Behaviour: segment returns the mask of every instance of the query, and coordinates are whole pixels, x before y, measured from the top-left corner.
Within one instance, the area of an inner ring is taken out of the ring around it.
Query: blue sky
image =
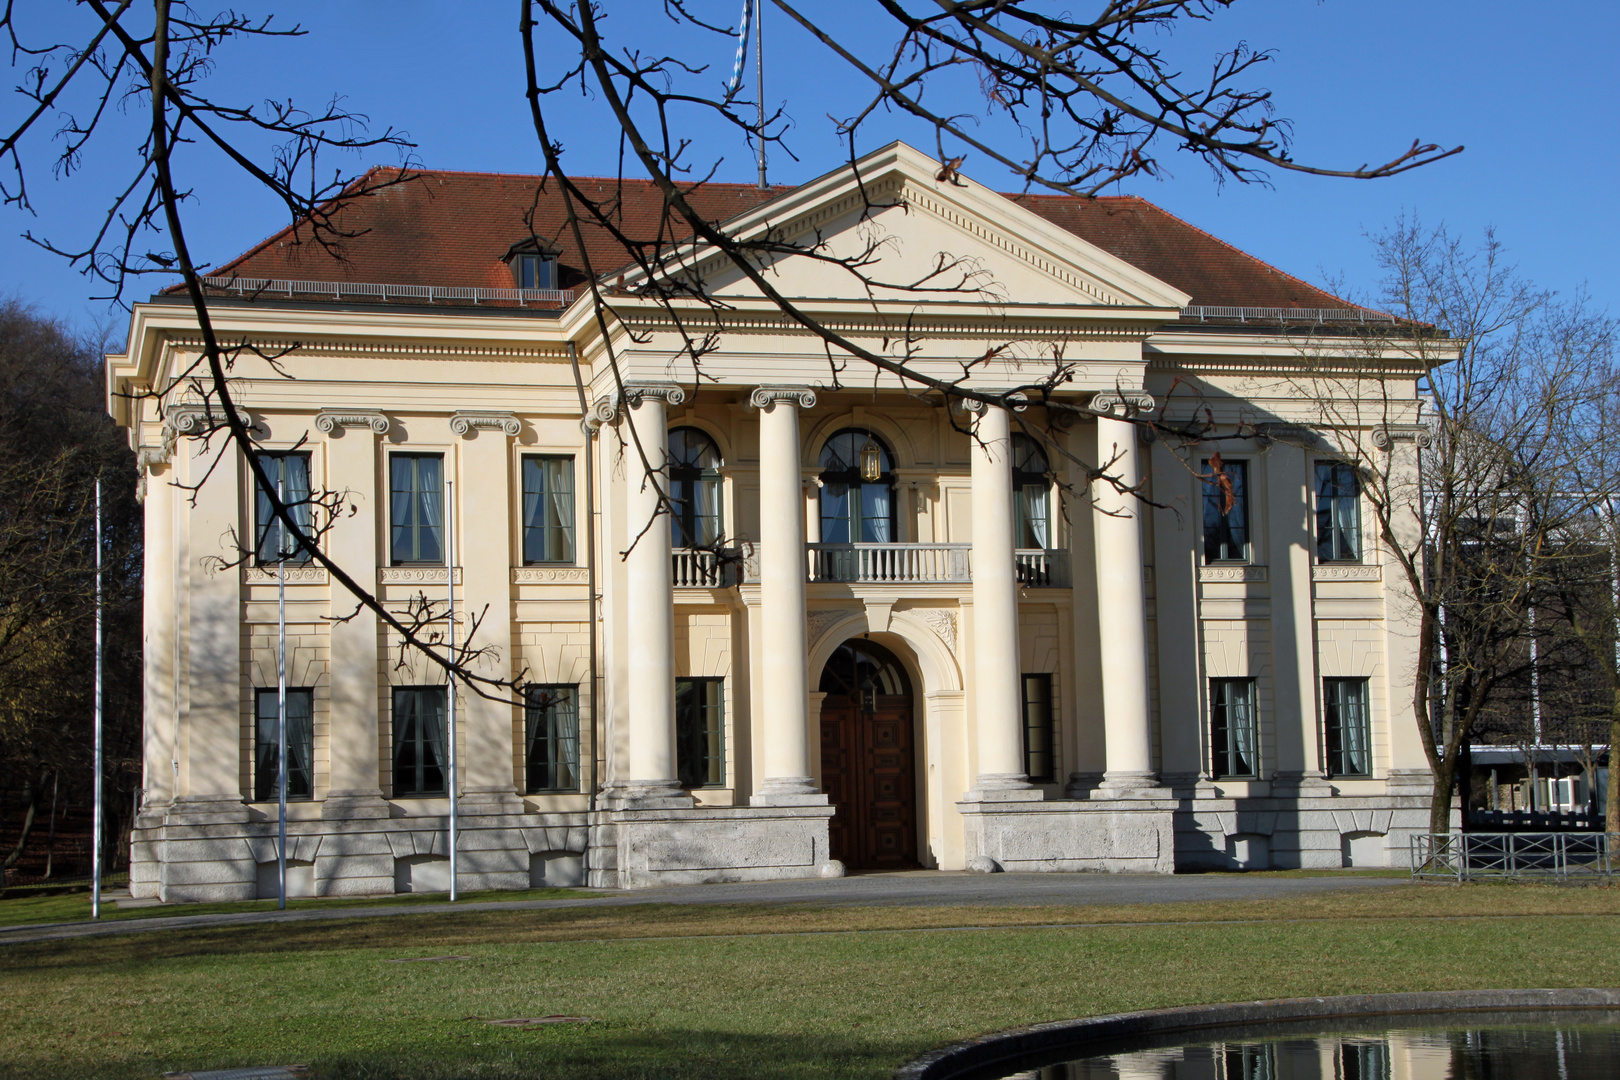
[[[1201,71],[1219,49],[1241,40],[1278,54],[1255,79],[1274,92],[1279,114],[1294,121],[1298,158],[1342,167],[1387,160],[1418,138],[1468,148],[1456,158],[1392,179],[1356,182],[1273,173],[1271,185],[1217,185],[1202,163],[1162,148],[1167,177],[1133,180],[1124,187],[1298,276],[1370,289],[1377,278],[1365,237],[1406,211],[1473,238],[1492,225],[1524,275],[1567,294],[1586,287],[1597,306],[1614,310],[1620,275],[1614,265],[1620,222],[1613,191],[1620,160],[1614,115],[1620,72],[1609,56],[1620,27],[1620,3],[1580,0],[1533,9],[1496,0],[1245,0],[1234,9],[1164,40],[1166,52]],[[542,167],[525,108],[515,3],[472,2],[447,8],[415,0],[349,0],[318,5],[286,5],[313,34],[225,53],[215,79],[221,91],[250,101],[271,95],[316,105],[337,92],[350,108],[409,132],[426,167],[525,172]],[[29,229],[67,244],[83,237],[118,175],[139,116],[119,117],[76,175],[57,182],[44,167],[32,177],[38,216],[0,208],[0,290],[86,329],[104,322],[119,336],[124,318],[93,299],[96,285],[18,236]],[[838,165],[844,154],[826,114],[844,115],[855,105],[854,85],[823,49],[773,11],[767,11],[767,100],[790,115],[796,163],[774,156],[772,181],[801,182]],[[186,218],[194,249],[204,259],[221,262],[283,225],[278,209],[216,160],[194,153],[181,173],[196,196]],[[608,1],[610,32],[630,34],[637,45],[709,61],[717,83],[731,67],[731,47],[719,39],[670,30],[656,0]],[[598,102],[560,95],[548,105],[572,170],[611,174],[618,159]],[[718,179],[747,181],[754,175],[750,153],[734,135],[709,125],[693,128],[703,160],[720,159]],[[808,6],[858,40],[870,0],[821,0]],[[906,119],[889,118],[872,127],[864,149],[899,137],[930,150],[931,136]],[[992,187],[1012,186],[995,165],[969,154],[964,171]],[[721,22],[735,21],[740,0],[692,0],[694,7]],[[329,165],[393,163],[391,152]],[[19,107],[14,97],[0,111],[9,120]]]

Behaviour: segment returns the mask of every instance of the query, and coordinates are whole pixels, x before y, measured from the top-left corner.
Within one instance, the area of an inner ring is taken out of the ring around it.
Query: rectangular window
[[[444,560],[443,537],[443,454],[405,454],[390,455],[391,493],[391,551],[393,564],[442,565]]]
[[[1023,674],[1023,708],[1025,772],[1032,783],[1050,783],[1054,781],[1052,686],[1051,674]]]
[[[725,787],[723,685],[722,678],[677,679],[675,700],[677,751],[677,770],[680,783],[684,788]]]
[[[1316,466],[1316,510],[1317,556],[1319,562],[1340,561],[1355,562],[1361,560],[1361,544],[1359,510],[1359,477],[1354,467],[1345,463],[1319,462]]]
[[[309,688],[287,688],[286,694],[287,792],[288,800],[308,800],[313,798],[313,691]],[[277,688],[255,690],[256,717],[254,799],[258,802],[276,801],[279,797],[279,696]]]
[[[577,689],[573,686],[528,686],[526,693],[526,783],[528,793],[555,792],[577,792],[580,788]]]
[[[1241,679],[1210,679],[1211,712],[1212,775],[1215,779],[1254,778],[1258,776],[1258,729],[1255,705],[1255,680]]]
[[[574,559],[574,458],[567,457],[524,456],[522,460],[523,500],[523,558],[525,564],[552,563],[572,563]]]
[[[255,552],[259,565],[273,565],[282,560],[297,563],[308,562],[309,552],[296,542],[281,521],[274,516],[269,493],[279,488],[281,499],[301,531],[308,535],[311,523],[310,454],[301,452],[260,452],[257,457],[270,483],[270,492],[261,484],[256,485],[255,514]]]
[[[1328,771],[1330,776],[1371,776],[1369,686],[1366,678],[1330,678],[1324,680],[1324,721]]]
[[[1218,474],[1207,459],[1204,463],[1203,522],[1205,562],[1246,561],[1250,558],[1247,465],[1241,461],[1221,463]]]
[[[394,687],[392,697],[392,716],[394,753],[393,792],[395,797],[446,795],[446,730],[447,692],[444,686],[432,687]]]

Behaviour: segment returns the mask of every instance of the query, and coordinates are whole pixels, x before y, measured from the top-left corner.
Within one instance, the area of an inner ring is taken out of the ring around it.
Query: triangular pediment
[[[939,180],[940,163],[898,142],[731,220],[727,227],[735,236],[754,237],[770,233],[800,246],[815,247],[820,256],[785,255],[768,264],[769,284],[793,299],[868,300],[921,303],[980,303],[992,305],[1178,309],[1190,301],[1188,295],[968,178]],[[760,289],[724,257],[699,250],[686,269],[700,276],[711,294],[741,299],[760,296]],[[858,275],[835,260],[858,260],[863,264]]]

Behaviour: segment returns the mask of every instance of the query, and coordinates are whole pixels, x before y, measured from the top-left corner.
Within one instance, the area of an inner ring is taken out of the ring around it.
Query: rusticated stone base
[[[711,807],[607,810],[594,815],[590,885],[631,889],[668,885],[819,877],[829,863],[828,823],[834,810],[825,804],[734,808]]]
[[[1091,801],[1069,800],[1042,801],[977,799],[956,804],[964,819],[965,857],[970,868],[1019,872],[1172,872],[1174,868],[1174,801],[1157,799]]]

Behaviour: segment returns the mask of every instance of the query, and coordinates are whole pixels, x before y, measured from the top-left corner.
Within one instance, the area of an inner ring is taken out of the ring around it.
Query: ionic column
[[[330,625],[329,784],[321,812],[324,818],[387,818],[388,808],[382,799],[380,782],[379,689],[380,652],[378,619],[368,608],[357,608],[357,599],[335,581],[330,590]],[[327,474],[324,486],[328,491],[343,492],[356,512],[335,514],[324,540],[329,557],[363,587],[376,589],[380,527],[386,527],[385,509],[378,497],[378,439],[388,431],[391,421],[380,412],[323,412],[315,418],[316,429],[327,436],[325,447]]]
[[[1110,411],[1151,407],[1151,397],[1133,394],[1129,406],[1116,395],[1100,395],[1092,406],[1097,412],[1097,462],[1115,481],[1099,480],[1095,485],[1093,524],[1095,539],[1098,614],[1100,631],[1106,770],[1100,793],[1117,795],[1157,786],[1153,769],[1141,521],[1142,505],[1136,496],[1117,489],[1134,488],[1141,482],[1141,464],[1135,425],[1109,415]]]
[[[817,398],[808,387],[759,387],[751,395],[749,404],[760,411],[760,558],[763,703],[763,775],[754,800],[757,804],[825,802],[826,796],[817,794],[811,771],[807,665],[805,504],[800,463],[799,408],[813,408]]]
[[[970,401],[968,409],[979,414],[971,441],[973,648],[978,760],[975,792],[1030,790],[1022,750],[1022,702],[1019,648],[1018,587],[1015,565],[1015,524],[1012,481],[1012,459],[1009,414],[1005,408]]]
[[[670,518],[661,505],[661,496],[667,489],[667,405],[683,402],[686,394],[676,386],[626,386],[628,418],[641,448],[627,447],[627,533],[632,543],[627,559],[629,772],[628,797],[633,802],[689,798],[680,788],[677,771],[674,708],[673,596]]]

